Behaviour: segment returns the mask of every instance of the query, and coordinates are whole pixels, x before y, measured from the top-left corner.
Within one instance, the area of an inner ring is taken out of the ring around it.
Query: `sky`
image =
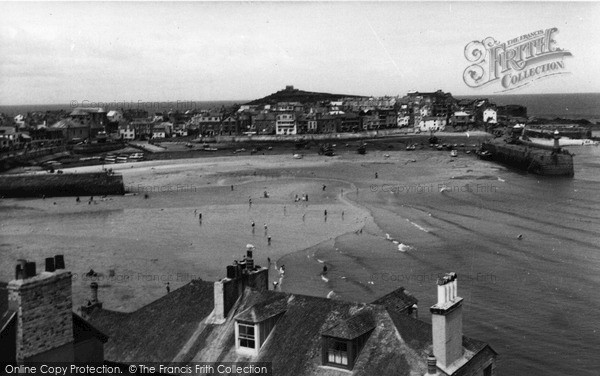
[[[574,55],[564,59],[566,74],[552,76],[511,92],[518,94],[600,92],[600,2],[478,2],[302,2],[294,3],[272,2],[91,2],[28,2],[24,3],[0,2],[0,105],[68,103],[72,101],[102,102],[248,100],[262,97],[291,85],[302,90],[372,96],[403,95],[410,90],[427,91],[444,90],[456,95],[491,95],[503,89],[497,84],[473,89],[463,81],[463,72],[471,63],[464,57],[467,43],[490,37],[502,42],[536,31],[556,27],[555,44]]]

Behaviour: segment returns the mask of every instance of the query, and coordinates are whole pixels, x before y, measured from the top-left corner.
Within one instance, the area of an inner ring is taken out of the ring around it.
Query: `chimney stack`
[[[438,298],[437,303],[430,308],[432,316],[433,355],[435,356],[438,366],[445,372],[451,364],[463,356],[463,349],[462,342],[463,338],[462,325],[462,298],[458,297],[457,288],[457,276],[455,272],[448,273],[442,278],[438,279]]]
[[[247,287],[261,291],[267,291],[269,287],[268,280],[268,268],[262,268],[254,264],[253,254],[254,246],[248,243],[244,261],[240,263],[236,261],[231,265],[227,265],[227,277],[215,282],[213,291],[214,297],[214,307],[212,319],[212,323],[217,324],[222,324],[226,319],[230,311],[234,306],[239,297],[243,295],[244,289]]]
[[[17,363],[42,361],[59,357],[68,362],[73,353],[73,333],[71,273],[63,270],[47,271],[36,275],[36,263],[20,260],[16,268],[16,279],[9,282],[7,286],[9,309],[17,313],[16,356]],[[53,263],[46,259],[47,270],[52,269]]]

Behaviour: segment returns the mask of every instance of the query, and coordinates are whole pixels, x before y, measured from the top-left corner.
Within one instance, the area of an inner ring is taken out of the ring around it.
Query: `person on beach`
[[[248,203],[249,201],[249,207],[251,207],[252,203],[252,201],[250,197]]]
[[[323,184],[322,189],[324,192],[326,190],[326,186],[327,185]]]
[[[303,223],[305,220],[306,213],[304,213],[302,217]]]
[[[234,187],[235,186],[231,185],[231,191],[234,191]]]
[[[199,221],[202,221],[202,213],[199,213]]]
[[[268,230],[268,228],[265,222],[264,227],[264,234],[266,237]]]
[[[323,268],[323,274],[326,274],[328,269],[326,265],[324,265]]]
[[[375,173],[375,177],[377,180],[378,176],[378,174],[376,171]]]
[[[167,294],[170,293],[170,285],[168,281],[166,284],[166,288]]]
[[[328,213],[327,214],[327,210],[324,210],[324,216],[326,217]]]
[[[269,236],[268,239],[268,244],[270,247],[271,243],[271,236]]]
[[[80,198],[78,195],[76,198],[76,203],[80,203]]]

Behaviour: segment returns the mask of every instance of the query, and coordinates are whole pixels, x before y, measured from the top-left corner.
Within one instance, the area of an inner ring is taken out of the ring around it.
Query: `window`
[[[491,364],[485,368],[483,372],[483,375],[486,376],[492,376],[492,366]]]
[[[330,340],[327,352],[327,361],[330,363],[342,365],[347,366],[348,364],[348,343],[335,340]]]
[[[252,349],[255,349],[255,330],[253,325],[249,325],[238,323],[238,334],[239,346]]]

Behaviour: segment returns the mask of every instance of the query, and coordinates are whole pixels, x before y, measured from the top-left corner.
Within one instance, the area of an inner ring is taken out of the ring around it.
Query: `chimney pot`
[[[236,278],[236,266],[234,265],[228,265],[227,268],[227,278],[232,279]]]
[[[45,259],[45,271],[48,272],[54,272],[55,270],[55,259],[52,257],[50,257]]]
[[[434,355],[432,354],[430,354],[427,359],[427,362],[428,374],[433,375],[435,375],[437,372],[437,361]]]
[[[28,278],[35,277],[37,273],[36,272],[36,263],[34,262],[27,262],[25,265],[25,269],[24,278]]]
[[[97,282],[93,282],[90,284],[91,290],[91,299],[92,303],[94,303],[98,302],[98,286]]]
[[[54,258],[55,269],[57,270],[61,269],[65,269],[65,265],[64,256],[62,255],[55,255]]]
[[[25,271],[25,266],[27,262],[27,260],[23,259],[18,259],[17,262],[21,267],[21,270]]]
[[[24,278],[24,271],[21,265],[19,264],[16,265],[15,275],[15,279],[19,280]]]

